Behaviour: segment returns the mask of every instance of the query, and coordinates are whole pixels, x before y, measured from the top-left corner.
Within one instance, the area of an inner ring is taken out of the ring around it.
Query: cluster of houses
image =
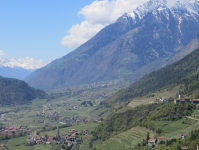
[[[19,135],[19,131],[21,130],[24,132],[22,132],[24,136],[27,132],[31,132],[32,130],[32,128],[28,128],[27,126],[7,126],[9,127],[2,126],[2,129],[0,129],[0,135],[3,135],[7,133],[8,135],[12,135],[14,133],[15,136],[18,136]]]
[[[188,102],[189,103],[199,104],[199,99],[191,99],[188,97],[183,97],[183,95],[178,95],[180,96],[176,99],[174,101],[175,104]]]
[[[160,141],[165,140],[165,137],[157,137],[157,139],[150,139],[148,140],[148,144],[150,147],[154,147],[155,146],[157,141]]]
[[[84,83],[83,88],[88,89],[101,87],[108,86],[116,85],[121,83],[123,81],[120,79],[118,80],[106,82],[101,82],[89,84],[85,84]]]
[[[53,117],[57,117],[59,113],[55,111],[56,112],[52,112],[48,114],[45,113],[45,111],[41,112],[38,112],[37,115],[38,117],[47,118]]]
[[[27,139],[30,145],[41,144],[61,144],[63,143],[68,145],[66,146],[70,146],[78,144],[82,142],[82,138],[83,139],[87,137],[85,135],[88,134],[88,130],[84,130],[82,134],[82,132],[79,132],[75,129],[71,129],[68,134],[67,134],[64,136],[60,136],[59,133],[59,128],[57,131],[57,135],[55,137],[51,136],[49,136],[46,134],[41,135],[43,136],[37,135],[37,131],[35,131],[35,132],[31,134],[31,138],[29,139]],[[84,136],[81,138],[79,138],[77,137],[83,134]]]
[[[78,121],[77,116],[71,117],[67,116],[69,117],[62,117],[58,116],[59,114],[59,112],[52,112],[48,114],[47,115],[44,111],[42,112],[38,112],[37,115],[38,117],[45,118],[45,120],[39,121],[37,122],[44,123],[50,122],[53,123],[56,121],[57,121],[61,124],[71,124],[69,125],[85,122],[89,122],[89,120],[85,118],[81,120],[79,120]],[[38,120],[33,120],[36,121]]]
[[[73,116],[75,117],[67,117],[61,118],[59,118],[63,120],[60,120],[60,123],[63,124],[72,124],[70,125],[84,122],[89,122],[89,119],[83,118],[85,119],[79,120],[78,121],[77,116]]]
[[[164,138],[166,137],[161,136],[163,137],[157,137],[157,139],[149,139],[148,141],[148,145],[153,148],[156,144],[158,142],[167,140]],[[188,136],[190,135],[188,134],[182,134],[181,138],[184,139]],[[198,148],[197,150],[199,150]]]

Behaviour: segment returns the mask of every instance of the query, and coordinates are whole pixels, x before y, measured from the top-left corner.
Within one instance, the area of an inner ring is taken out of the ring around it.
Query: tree
[[[168,146],[168,140],[166,140],[165,145]]]
[[[20,130],[19,132],[19,136],[22,136],[23,134],[23,130]]]
[[[8,133],[4,134],[4,139],[8,139],[8,134],[6,134]]]
[[[15,132],[13,130],[12,132],[12,138],[16,137],[15,136]]]
[[[182,150],[182,149],[179,143],[177,142],[176,142],[171,146],[171,150]]]
[[[185,110],[184,113],[185,116],[190,116],[191,114],[192,113],[188,110]]]
[[[149,132],[147,132],[146,142],[148,142],[149,138],[150,140],[149,133]]]
[[[159,127],[154,131],[158,134],[159,134],[163,131],[161,127]]]

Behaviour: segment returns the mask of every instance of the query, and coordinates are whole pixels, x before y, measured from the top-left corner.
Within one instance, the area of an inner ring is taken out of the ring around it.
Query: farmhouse
[[[188,134],[182,134],[182,139],[186,138],[186,137],[190,135]]]
[[[153,145],[157,144],[156,143],[156,139],[149,139],[148,142],[148,144]]]
[[[162,96],[159,100],[163,102],[167,100],[163,97]]]

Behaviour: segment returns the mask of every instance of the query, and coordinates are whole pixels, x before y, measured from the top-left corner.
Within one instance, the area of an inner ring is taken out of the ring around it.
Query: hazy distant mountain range
[[[114,23],[105,27],[95,36],[72,52],[63,57],[52,62],[46,66],[35,71],[25,79],[31,86],[39,88],[52,88],[71,85],[75,85],[116,79],[121,78],[128,78],[134,80],[153,70],[157,69],[170,63],[166,60],[172,59],[172,61],[178,60],[195,49],[192,49],[188,52],[183,48],[193,40],[199,32],[199,28],[198,24],[199,20],[199,2],[195,0],[181,0],[177,1],[165,0],[151,0],[140,6],[131,12],[126,13],[122,16]],[[143,72],[138,69],[144,68],[148,67]],[[197,47],[198,38],[196,38],[195,46]],[[179,58],[173,56],[178,56],[178,52],[181,56]]]

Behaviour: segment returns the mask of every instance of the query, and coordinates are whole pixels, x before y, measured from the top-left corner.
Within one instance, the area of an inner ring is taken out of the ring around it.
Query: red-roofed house
[[[6,127],[7,130],[16,130],[20,129],[20,127]]]
[[[158,141],[165,140],[165,137],[157,137],[157,139]]]

